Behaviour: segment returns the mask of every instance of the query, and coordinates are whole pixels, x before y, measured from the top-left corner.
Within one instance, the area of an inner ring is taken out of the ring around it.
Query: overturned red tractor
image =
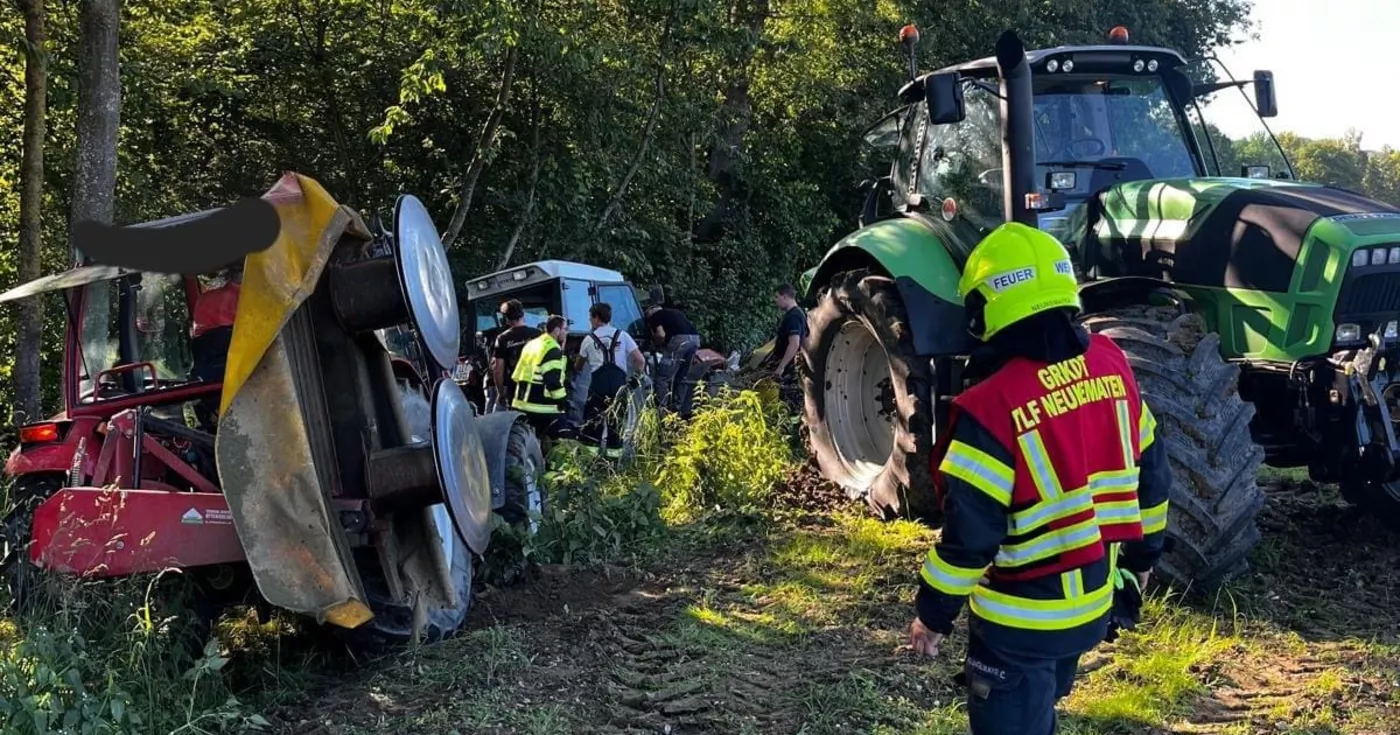
[[[4,468],[14,482],[12,511],[5,520],[5,571],[17,598],[37,571],[108,578],[177,568],[188,571],[208,601],[276,606],[388,640],[448,636],[463,624],[471,601],[473,563],[490,542],[493,512],[522,525],[541,506],[539,445],[520,415],[508,412],[477,417],[460,389],[445,373],[458,360],[460,328],[453,280],[440,238],[422,202],[402,195],[395,206],[392,232],[371,233],[358,213],[335,202],[315,180],[288,173],[264,196],[278,211],[281,229],[275,243],[209,280],[86,264],[0,294],[0,302],[62,290],[69,316],[64,356],[63,411],[49,420],[20,427],[20,441]],[[385,349],[384,330],[412,334],[421,365],[411,366]],[[210,327],[208,302],[233,282],[237,301],[225,299],[225,320]],[[136,226],[169,227],[213,214],[202,212]]]

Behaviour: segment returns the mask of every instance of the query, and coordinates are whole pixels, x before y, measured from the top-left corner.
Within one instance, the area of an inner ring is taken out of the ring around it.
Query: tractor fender
[[[962,300],[958,292],[961,265],[929,222],[917,217],[901,217],[873,223],[845,237],[829,250],[814,273],[802,275],[807,284],[806,298],[812,301],[836,274],[861,268],[890,277],[905,304],[916,354],[929,357],[964,354],[971,349],[972,341],[965,328],[966,322]]]
[[[1091,314],[1128,306],[1167,302],[1185,313],[1191,298],[1185,293],[1166,281],[1148,277],[1132,276],[1107,278],[1084,282],[1080,287],[1080,296],[1084,314]]]
[[[476,429],[480,436],[491,486],[491,504],[493,510],[498,510],[504,505],[506,476],[507,452],[511,429],[517,422],[523,420],[524,415],[516,411],[499,411],[482,415],[476,418]],[[545,467],[544,459],[540,451],[538,443],[531,442],[531,450],[535,455],[536,467]]]

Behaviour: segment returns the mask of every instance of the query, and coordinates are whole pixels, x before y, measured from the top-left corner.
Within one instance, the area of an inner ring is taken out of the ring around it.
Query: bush
[[[768,499],[794,461],[793,451],[786,428],[789,423],[787,413],[775,396],[765,396],[754,390],[725,390],[716,398],[701,397],[691,421],[678,427],[676,439],[659,463],[655,481],[663,500],[663,515],[669,523],[690,522],[710,511],[747,513],[756,510]]]
[[[700,397],[691,422],[683,422],[673,415],[659,420],[655,411],[647,411],[640,425],[634,458],[623,466],[593,455],[574,442],[560,442],[551,453],[543,486],[550,503],[534,537],[498,521],[482,574],[486,581],[500,585],[516,580],[534,564],[635,563],[658,546],[670,527],[693,523],[719,511],[725,516],[755,512],[782,479],[794,460],[786,429],[790,421],[780,403],[750,390],[722,392],[717,398]]]

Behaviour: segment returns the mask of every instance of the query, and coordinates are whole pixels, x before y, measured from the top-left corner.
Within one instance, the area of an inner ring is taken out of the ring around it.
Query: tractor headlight
[[[1384,264],[1387,256],[1387,252],[1385,248],[1376,248],[1371,250],[1370,264],[1374,266]]]
[[[1366,249],[1358,249],[1353,252],[1351,260],[1352,267],[1361,267],[1366,265],[1368,260],[1368,255]]]
[[[1400,264],[1400,246],[1390,247],[1387,263],[1392,265],[1396,264]]]
[[[1395,340],[1400,337],[1400,322],[1394,321],[1389,321],[1386,325],[1383,336],[1386,341]]]
[[[1361,329],[1359,324],[1349,323],[1337,324],[1335,335],[1335,341],[1338,343],[1348,343],[1359,342],[1361,338]]]

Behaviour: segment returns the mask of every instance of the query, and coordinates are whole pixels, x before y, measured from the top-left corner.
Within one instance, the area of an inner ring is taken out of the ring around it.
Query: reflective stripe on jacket
[[[562,413],[567,394],[564,382],[566,359],[560,345],[546,332],[538,336],[525,345],[511,377],[515,385],[512,407],[523,412],[547,414]]]
[[[1125,544],[1124,565],[1142,572],[1156,562],[1166,524],[1170,476],[1163,448],[1155,442],[1155,420],[1140,397],[1125,356],[1109,339],[1095,335],[1084,354],[1049,366],[1018,357],[956,399],[950,428],[937,453],[937,477],[946,516],[942,539],[928,554],[921,573],[919,616],[933,630],[948,630],[966,598],[974,616],[996,628],[1040,633],[1052,631],[1076,641],[1064,650],[1092,644],[1112,604],[1111,563],[1104,546]]]

